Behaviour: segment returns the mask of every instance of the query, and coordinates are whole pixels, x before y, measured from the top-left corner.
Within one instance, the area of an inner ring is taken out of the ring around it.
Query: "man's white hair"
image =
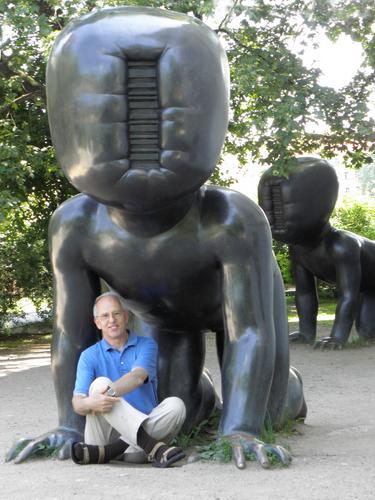
[[[98,296],[95,300],[93,308],[93,316],[97,318],[97,304],[102,298],[107,297],[112,297],[116,299],[119,303],[121,307],[123,310],[127,310],[126,305],[123,298],[117,293],[113,291],[109,291],[102,294]]]

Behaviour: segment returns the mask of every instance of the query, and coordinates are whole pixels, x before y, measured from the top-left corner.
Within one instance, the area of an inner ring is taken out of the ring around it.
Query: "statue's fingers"
[[[233,444],[232,447],[233,453],[233,457],[236,467],[240,469],[244,469],[246,466],[246,461],[244,451],[242,445],[238,444]]]
[[[343,344],[335,342],[333,342],[333,348],[331,349],[336,350],[342,350],[343,348]]]
[[[299,331],[294,331],[289,334],[289,341],[292,342],[299,342],[301,339],[301,335]]]
[[[10,449],[7,453],[5,458],[5,462],[8,462],[12,460],[33,440],[30,438],[22,438],[14,443]]]
[[[270,465],[267,454],[265,445],[262,445],[254,447],[254,451],[256,458],[257,462],[264,468],[268,468],[271,466]]]
[[[32,455],[39,449],[41,445],[49,445],[49,439],[47,438],[42,438],[44,439],[39,439],[33,440],[18,454],[14,461],[14,463],[18,464],[24,461]]]
[[[290,465],[291,461],[292,461],[292,457],[289,451],[283,447],[278,445],[266,445],[266,447],[267,451],[272,453],[273,454],[279,459],[282,464],[286,466]]]

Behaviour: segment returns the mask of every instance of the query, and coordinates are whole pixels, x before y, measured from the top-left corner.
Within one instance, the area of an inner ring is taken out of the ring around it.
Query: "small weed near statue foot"
[[[204,461],[213,461],[223,463],[227,463],[232,461],[233,455],[232,446],[229,439],[223,436],[218,435],[218,426],[220,418],[220,411],[215,411],[210,418],[202,422],[197,426],[188,434],[181,433],[174,441],[175,444],[187,450],[191,457],[195,457],[191,461],[203,460]],[[289,436],[297,432],[296,427],[297,421],[288,420],[280,431],[276,433],[268,421],[266,423],[260,439],[267,444],[274,444],[279,436]],[[271,452],[267,451],[268,459],[271,467],[283,467],[283,465],[277,457]],[[245,457],[247,461],[256,461],[255,453],[245,453]],[[290,451],[289,446],[283,446]]]

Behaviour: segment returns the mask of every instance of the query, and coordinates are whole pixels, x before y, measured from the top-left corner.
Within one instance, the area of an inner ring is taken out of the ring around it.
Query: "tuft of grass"
[[[215,461],[225,463],[230,462],[233,456],[231,443],[227,437],[217,435],[217,430],[220,418],[220,412],[216,411],[211,417],[192,429],[189,434],[181,434],[174,440],[173,444],[180,446],[185,449],[191,448],[195,448],[200,459],[207,461]],[[267,444],[275,444],[279,435],[291,435],[294,431],[295,425],[295,421],[288,419],[285,425],[278,433],[274,430],[269,418],[267,417],[260,439]],[[279,467],[283,465],[272,452],[267,451],[269,462],[271,466]],[[254,453],[245,453],[246,460],[255,461],[256,457]]]
[[[375,340],[375,339],[366,338],[355,335],[353,336],[354,335],[350,336],[346,345],[347,348],[356,348],[369,347],[369,346],[374,344]]]
[[[199,456],[202,460],[211,461],[218,461],[224,463],[229,463],[232,459],[232,447],[230,442],[228,439],[221,437],[219,439],[205,445],[201,445],[198,449]]]
[[[274,444],[276,441],[276,434],[273,428],[273,427],[272,423],[268,414],[267,413],[265,420],[264,427],[261,434],[260,438],[263,442],[271,444]]]
[[[220,418],[220,412],[216,409],[213,414],[207,419],[203,421],[198,425],[194,427],[188,434],[184,433],[180,433],[173,441],[173,445],[179,446],[185,449],[196,446],[205,446],[211,441],[215,440],[218,426]]]

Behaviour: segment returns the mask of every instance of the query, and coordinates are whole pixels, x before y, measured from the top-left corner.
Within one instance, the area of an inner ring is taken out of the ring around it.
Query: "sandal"
[[[179,447],[173,446],[169,447],[169,446],[162,442],[158,442],[151,451],[148,456],[149,461],[152,462],[153,467],[161,468],[165,468],[169,467],[176,462],[184,458],[185,454],[183,450]]]
[[[94,464],[106,463],[105,454],[105,450],[104,446],[89,445],[85,443],[81,442],[73,442],[71,445],[71,458],[76,464],[83,465],[96,463]],[[77,458],[75,447],[76,445],[80,445],[82,449],[82,458]]]

